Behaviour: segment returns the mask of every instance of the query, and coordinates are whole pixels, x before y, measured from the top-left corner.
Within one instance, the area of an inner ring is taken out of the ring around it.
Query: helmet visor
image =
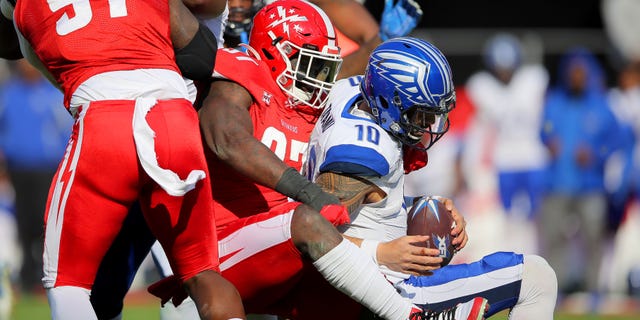
[[[416,144],[419,142],[427,148],[428,148],[440,138],[448,130],[449,126],[448,113],[439,113],[430,108],[426,108],[422,106],[415,106],[408,109],[404,114],[405,128],[407,137],[412,144]]]
[[[331,84],[335,82],[342,60],[338,59],[334,56],[322,56],[313,51],[302,49],[301,51],[296,70],[297,76],[304,76],[305,79],[309,79],[313,81],[326,82]]]

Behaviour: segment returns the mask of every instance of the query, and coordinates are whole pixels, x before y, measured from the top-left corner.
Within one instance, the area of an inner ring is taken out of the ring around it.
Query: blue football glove
[[[379,37],[384,41],[392,38],[406,36],[416,27],[421,18],[423,13],[418,3],[413,0],[398,0],[394,7],[394,0],[385,0],[385,7],[381,17]]]

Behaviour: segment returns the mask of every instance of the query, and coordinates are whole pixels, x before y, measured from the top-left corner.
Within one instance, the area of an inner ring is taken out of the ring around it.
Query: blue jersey
[[[381,127],[376,124],[370,114],[358,109],[356,105],[363,102],[360,97],[359,85],[360,77],[352,77],[337,82],[332,89],[327,106],[323,112],[311,135],[307,157],[307,162],[303,170],[309,179],[313,180],[322,172],[334,172],[362,176],[376,185],[387,195],[381,203],[366,204],[351,214],[352,224],[340,227],[342,232],[349,236],[384,241],[390,241],[406,234],[407,212],[403,204],[403,190],[404,176],[401,144]]]

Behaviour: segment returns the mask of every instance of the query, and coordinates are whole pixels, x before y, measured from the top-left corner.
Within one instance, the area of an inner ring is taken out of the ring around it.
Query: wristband
[[[375,240],[363,239],[360,248],[372,257],[373,261],[378,265],[377,254],[377,249],[380,243],[380,242]]]

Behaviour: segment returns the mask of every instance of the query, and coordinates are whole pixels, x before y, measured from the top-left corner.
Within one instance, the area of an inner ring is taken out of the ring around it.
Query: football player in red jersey
[[[181,74],[197,79],[204,76],[197,70],[214,66],[215,37],[205,30],[179,0],[149,2],[141,0],[48,2],[41,0],[19,0],[12,15],[18,31],[28,42],[36,58],[65,93],[64,104],[76,120],[66,154],[52,183],[45,220],[44,283],[53,319],[95,319],[96,315],[89,301],[92,285],[100,262],[120,229],[130,206],[139,199],[149,227],[162,244],[179,281],[195,301],[201,319],[245,318],[240,298],[234,287],[220,275],[208,174],[196,113],[192,108]]]
[[[295,287],[307,268],[317,268],[333,284],[387,319],[406,319],[414,311],[413,317],[421,317],[421,311],[399,297],[368,259],[352,244],[344,240],[327,220],[338,224],[345,221],[345,212],[341,206],[323,206],[329,203],[337,203],[338,199],[327,194],[298,174],[309,135],[322,108],[341,61],[333,29],[322,11],[304,1],[284,1],[268,6],[256,17],[248,55],[232,49],[219,50],[212,83],[200,110],[201,125],[210,147],[215,153],[209,154],[220,239],[225,238],[220,244],[223,275],[238,287],[248,313],[273,313],[296,318],[331,318],[336,316],[335,309],[298,308]],[[175,291],[170,278],[150,290],[168,299]],[[357,317],[360,308],[349,308],[357,314],[340,313],[341,318]],[[298,202],[289,202],[288,196],[323,212],[324,216]],[[184,293],[177,292],[176,302],[184,298]],[[428,261],[435,258],[422,256]]]
[[[386,319],[406,319],[421,316],[421,311],[399,296],[363,251],[344,238],[331,224],[341,224],[349,220],[344,207],[332,204],[339,203],[338,198],[329,195],[299,174],[310,133],[324,105],[341,63],[334,29],[325,13],[309,2],[294,0],[274,1],[255,15],[249,41],[248,54],[232,49],[223,49],[218,52],[212,83],[199,111],[201,127],[209,150],[208,156],[220,243],[221,271],[239,290],[248,313],[268,313],[294,318],[334,318],[339,305],[333,310],[303,309],[295,299],[295,288],[307,268],[315,268],[334,286]],[[171,277],[152,287],[152,292],[163,296],[163,289],[171,288]],[[357,314],[339,313],[340,318],[356,318]]]

